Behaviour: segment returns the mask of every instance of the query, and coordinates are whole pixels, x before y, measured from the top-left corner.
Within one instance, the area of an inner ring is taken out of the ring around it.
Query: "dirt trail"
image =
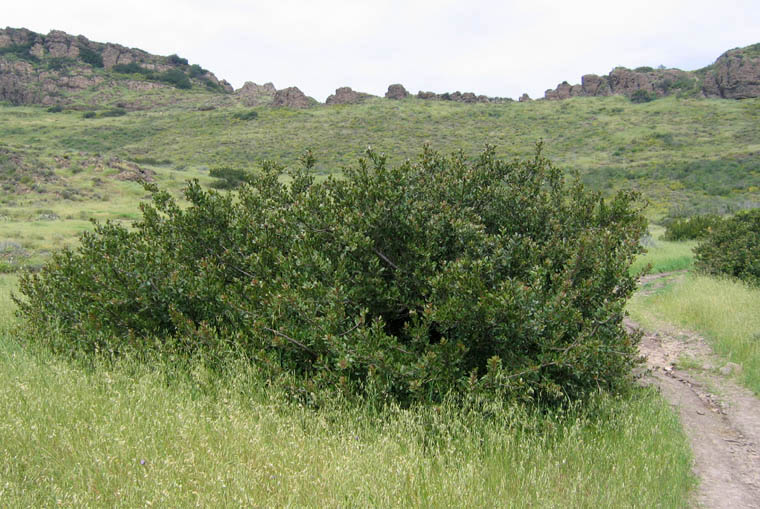
[[[684,429],[690,440],[695,460],[694,471],[700,480],[695,503],[698,508],[760,508],[760,401],[749,391],[737,385],[729,379],[731,372],[741,368],[737,365],[727,364],[716,357],[703,338],[693,333],[673,328],[667,328],[643,335],[639,350],[646,357],[648,370],[643,382],[657,385],[663,395],[679,412]],[[686,360],[690,370],[675,368],[676,362]],[[650,282],[671,274],[650,276],[641,283]],[[628,319],[626,326],[630,329],[638,328],[637,324]]]

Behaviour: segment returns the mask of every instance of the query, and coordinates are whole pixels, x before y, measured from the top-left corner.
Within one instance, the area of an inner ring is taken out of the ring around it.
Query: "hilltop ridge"
[[[82,35],[74,36],[55,29],[44,35],[23,28],[0,28],[0,100],[16,105],[64,106],[71,109],[118,108],[129,110],[149,109],[181,103],[200,108],[213,108],[223,106],[278,106],[296,109],[309,108],[320,103],[293,86],[278,90],[271,82],[261,85],[248,81],[238,90],[212,72],[177,55],[161,56],[113,43],[94,42]],[[618,66],[607,75],[585,74],[580,84],[572,85],[566,81],[545,92],[543,100],[559,100],[574,97],[592,97],[621,95],[643,102],[670,95],[694,97],[737,99],[760,97],[760,44],[725,51],[712,65],[695,71],[646,67],[631,69]],[[385,99],[401,99],[412,96],[423,100],[471,103],[491,103],[510,102],[511,98],[483,96],[470,92],[437,93],[420,91],[413,96],[401,84],[392,84],[385,95]],[[343,86],[326,100],[327,105],[360,103],[375,97]],[[519,101],[531,100],[524,93]]]
[[[554,89],[545,90],[545,99],[558,100],[574,97],[621,95],[630,97],[637,93],[645,97],[648,93],[650,99],[677,94],[688,96],[714,98],[741,99],[760,97],[760,43],[742,48],[736,48],[725,52],[711,65],[695,71],[685,71],[678,69],[640,67],[632,70],[624,67],[616,67],[606,77],[593,74],[582,75],[581,84],[571,85],[565,80]]]

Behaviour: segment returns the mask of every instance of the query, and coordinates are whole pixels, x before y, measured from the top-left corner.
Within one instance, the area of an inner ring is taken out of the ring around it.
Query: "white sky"
[[[16,28],[24,27],[43,34],[55,28],[99,42],[112,42],[162,55],[175,53],[208,69],[238,88],[246,81],[273,82],[278,89],[294,85],[321,102],[339,86],[350,86],[355,90],[383,95],[389,84],[401,82],[412,94],[424,89],[439,92],[467,91],[494,96],[518,97],[525,91],[535,98],[564,80],[578,84],[583,73],[607,74],[613,67],[664,66],[693,70],[712,63],[724,50],[760,42],[760,0],[629,0],[523,1],[451,0],[392,0],[371,2],[362,0],[280,1],[138,0],[117,3],[100,0],[41,0],[3,4],[0,24]]]

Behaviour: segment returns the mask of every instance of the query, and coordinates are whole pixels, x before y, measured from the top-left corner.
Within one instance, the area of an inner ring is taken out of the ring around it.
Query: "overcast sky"
[[[613,67],[664,66],[693,70],[712,63],[724,50],[760,42],[760,0],[637,0],[622,2],[611,0],[570,1],[396,0],[367,2],[360,0],[280,0],[254,1],[228,0],[135,0],[117,3],[100,0],[10,1],[2,6],[0,23],[15,28],[24,27],[44,34],[55,28],[99,42],[113,42],[163,55],[175,53],[208,69],[238,88],[246,81],[271,82],[279,89],[294,85],[321,102],[340,85],[382,96],[390,83],[403,83],[412,94],[424,89],[437,92],[470,91],[480,94],[518,98],[524,91],[537,98],[563,80],[578,84],[583,73],[607,74]]]

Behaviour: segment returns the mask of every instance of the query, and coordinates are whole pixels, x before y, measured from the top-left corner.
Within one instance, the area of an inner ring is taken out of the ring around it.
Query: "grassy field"
[[[690,276],[650,296],[634,300],[630,307],[635,317],[645,323],[653,323],[658,318],[699,332],[705,336],[715,351],[727,361],[735,362],[743,367],[739,380],[760,396],[760,289],[752,287],[735,280],[721,279],[698,275]]]
[[[337,174],[354,163],[368,145],[387,154],[392,165],[417,156],[425,142],[444,152],[459,150],[472,157],[487,143],[496,145],[499,156],[530,156],[539,140],[545,141],[545,154],[568,172],[576,172],[590,185],[606,193],[622,188],[640,190],[649,202],[646,214],[655,221],[667,214],[700,211],[724,212],[760,204],[760,99],[737,101],[666,98],[645,104],[634,104],[622,97],[596,98],[497,104],[468,104],[439,101],[373,99],[360,105],[320,106],[305,110],[257,108],[258,118],[246,121],[233,117],[242,108],[223,104],[210,111],[197,111],[207,94],[189,95],[184,100],[118,117],[83,118],[81,111],[49,112],[39,107],[0,106],[0,235],[0,272],[12,271],[23,265],[39,265],[53,249],[75,244],[77,234],[91,227],[89,219],[131,221],[139,218],[138,204],[146,194],[137,182],[122,179],[121,168],[130,161],[155,174],[153,178],[162,187],[178,193],[186,179],[195,178],[209,184],[208,169],[220,166],[255,168],[268,158],[293,166],[308,147],[316,155],[318,175]]]
[[[264,384],[250,364],[233,364],[225,378],[214,376],[200,360],[179,366],[169,359],[148,364],[127,359],[82,366],[20,345],[12,331],[6,294],[16,281],[8,275],[2,277],[3,318],[0,346],[0,503],[4,507],[169,506],[426,507],[686,507],[693,482],[690,472],[690,450],[673,410],[651,389],[638,389],[625,396],[600,395],[591,401],[555,413],[506,404],[491,404],[483,411],[448,405],[377,409],[333,399],[319,409],[306,408],[288,399],[283,390]]]
[[[645,268],[649,266],[649,272],[653,274],[689,269],[693,266],[694,258],[693,249],[696,245],[697,241],[672,242],[661,239],[665,229],[658,225],[650,225],[649,234],[642,242],[647,252],[637,257],[630,269],[631,273],[638,274]]]

